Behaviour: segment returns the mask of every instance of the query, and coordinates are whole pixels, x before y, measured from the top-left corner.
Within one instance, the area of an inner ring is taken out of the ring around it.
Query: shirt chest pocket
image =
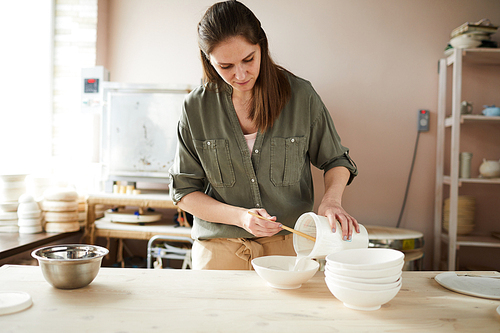
[[[276,186],[287,186],[295,184],[299,182],[306,159],[306,137],[289,137],[287,138],[275,137],[271,139],[271,159],[270,174],[271,182]]]
[[[213,139],[211,140],[195,140],[195,147],[197,151],[203,168],[208,179],[212,186],[217,187],[232,187],[235,182],[235,178],[234,169],[230,157],[228,142],[226,139]]]

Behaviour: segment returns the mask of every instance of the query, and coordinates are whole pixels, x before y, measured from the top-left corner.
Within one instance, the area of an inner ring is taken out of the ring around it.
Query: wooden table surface
[[[35,266],[6,266],[0,267],[0,291],[26,291],[32,296],[34,306],[22,312],[0,316],[0,329],[3,333],[12,332],[236,332],[464,332],[500,332],[500,316],[496,311],[500,301],[467,296],[450,291],[440,286],[433,277],[440,272],[403,272],[403,286],[396,297],[377,311],[358,311],[347,308],[329,292],[324,281],[324,272],[319,272],[299,289],[291,290],[272,289],[253,271],[208,271],[101,268],[98,276],[88,287],[74,290],[61,290],[53,288],[44,280],[40,268]]]

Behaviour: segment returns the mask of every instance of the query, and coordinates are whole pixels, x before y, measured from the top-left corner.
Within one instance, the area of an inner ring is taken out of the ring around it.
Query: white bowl
[[[343,302],[345,306],[352,309],[370,311],[377,310],[384,304],[393,299],[399,291],[401,287],[401,282],[397,287],[390,289],[378,291],[363,291],[342,287],[337,284],[325,279],[328,288],[333,295],[338,299]]]
[[[40,206],[36,202],[32,201],[34,202],[30,202],[20,203],[17,210],[18,214],[24,213],[41,212]]]
[[[42,226],[42,220],[39,216],[38,218],[19,218],[17,222],[18,226],[21,227],[31,227]]]
[[[481,45],[482,42],[476,39],[473,35],[469,34],[464,34],[455,37],[450,40],[450,44],[455,48],[474,48],[480,45]]]
[[[43,231],[43,229],[41,225],[37,225],[39,226],[19,226],[19,231],[17,231],[21,234],[32,234],[39,233]]]
[[[17,212],[0,212],[0,221],[5,220],[17,220],[18,218]]]
[[[75,190],[71,188],[59,187],[51,187],[44,191],[43,196],[45,200],[58,201],[75,201],[78,199],[78,195],[76,191]]]
[[[24,194],[27,190],[24,188],[3,189],[1,189],[0,187],[0,201],[3,202],[10,202],[15,201],[17,202],[20,196]]]
[[[14,181],[12,182],[4,182],[0,183],[0,188],[4,189],[4,190],[23,189],[25,190],[26,189],[26,185],[24,181]]]
[[[401,277],[397,280],[393,282],[389,283],[378,283],[374,284],[369,282],[363,283],[357,282],[347,281],[343,279],[337,279],[325,274],[325,280],[334,283],[341,287],[364,291],[376,291],[392,289],[398,286],[402,281]]]
[[[16,212],[19,204],[16,200],[15,202],[0,202],[0,213],[3,212]]]
[[[325,276],[338,280],[349,281],[360,283],[379,284],[391,283],[397,281],[402,275],[402,271],[399,271],[397,274],[378,278],[353,277],[340,275],[336,274],[327,267],[325,267]]]
[[[307,261],[303,267],[303,270],[296,271],[292,270],[294,269],[297,257],[291,256],[264,256],[252,260],[252,265],[258,275],[268,283],[271,287],[281,289],[295,289],[301,287],[301,285],[309,280],[318,271],[319,263],[311,259]]]
[[[336,274],[345,276],[361,278],[380,278],[395,275],[401,272],[404,264],[404,261],[396,266],[383,269],[358,270],[344,269],[333,267],[328,263],[324,266],[329,268],[328,269]]]
[[[383,269],[396,266],[404,262],[404,253],[397,250],[386,248],[361,248],[357,249],[352,249],[330,254],[326,258],[327,263],[334,268],[357,270],[362,270]]]
[[[0,181],[5,182],[15,182],[24,181],[27,176],[27,174],[3,174],[5,175],[0,175]]]

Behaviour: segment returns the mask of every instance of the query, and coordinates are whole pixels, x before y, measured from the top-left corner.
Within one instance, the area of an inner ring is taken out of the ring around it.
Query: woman
[[[178,151],[171,171],[171,197],[179,207],[195,216],[192,235],[195,240],[193,247],[193,269],[251,269],[251,259],[265,255],[295,255],[291,234],[281,229],[280,223],[293,228],[300,214],[313,210],[314,198],[310,163],[325,171],[325,193],[317,213],[328,218],[334,230],[337,220],[341,223],[344,240],[350,240],[353,230],[359,232],[358,222],[341,207],[341,199],[345,187],[357,174],[357,168],[349,157],[347,148],[342,146],[328,111],[309,82],[299,78],[274,63],[269,54],[267,38],[257,18],[246,6],[236,1],[217,3],[209,8],[198,25],[198,38],[205,80],[205,84],[191,92],[186,98],[178,128]],[[253,217],[249,212],[256,214],[278,223]]]

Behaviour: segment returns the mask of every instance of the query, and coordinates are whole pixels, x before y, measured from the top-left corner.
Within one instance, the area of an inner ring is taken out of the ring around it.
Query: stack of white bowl
[[[80,230],[80,226],[78,212],[78,195],[75,189],[58,187],[48,188],[44,193],[43,208],[45,224],[45,230],[48,232],[71,232]]]
[[[78,219],[80,226],[81,227],[85,227],[86,222],[87,218],[87,212],[86,197],[83,195],[79,195],[78,200]]]
[[[465,235],[470,233],[473,231],[475,224],[474,220],[475,210],[475,198],[471,196],[458,196],[457,225],[457,235]],[[444,228],[447,232],[449,228],[450,203],[450,200],[451,199],[447,198],[444,203],[443,212],[443,230]]]
[[[29,234],[42,232],[42,217],[41,219],[42,212],[38,204],[35,200],[32,195],[28,194],[23,194],[19,199],[19,204],[17,212],[18,218],[19,233],[25,233]]]
[[[17,204],[1,203],[0,206],[0,232],[6,232],[13,233],[18,232]]]
[[[350,249],[331,254],[326,257],[325,274],[325,281],[329,289],[336,298],[343,302],[346,307],[359,310],[376,310],[394,298],[400,290],[402,282],[402,268],[404,264],[404,253],[398,250],[382,248],[362,248],[358,249]]]
[[[0,232],[18,232],[18,218],[17,214],[18,202],[19,197],[26,192],[25,179],[27,175],[23,174],[7,174],[3,175],[0,175]]]
[[[23,174],[17,175],[0,175],[0,202],[17,202],[19,198],[22,194],[26,193],[26,188],[25,179],[27,175]]]

